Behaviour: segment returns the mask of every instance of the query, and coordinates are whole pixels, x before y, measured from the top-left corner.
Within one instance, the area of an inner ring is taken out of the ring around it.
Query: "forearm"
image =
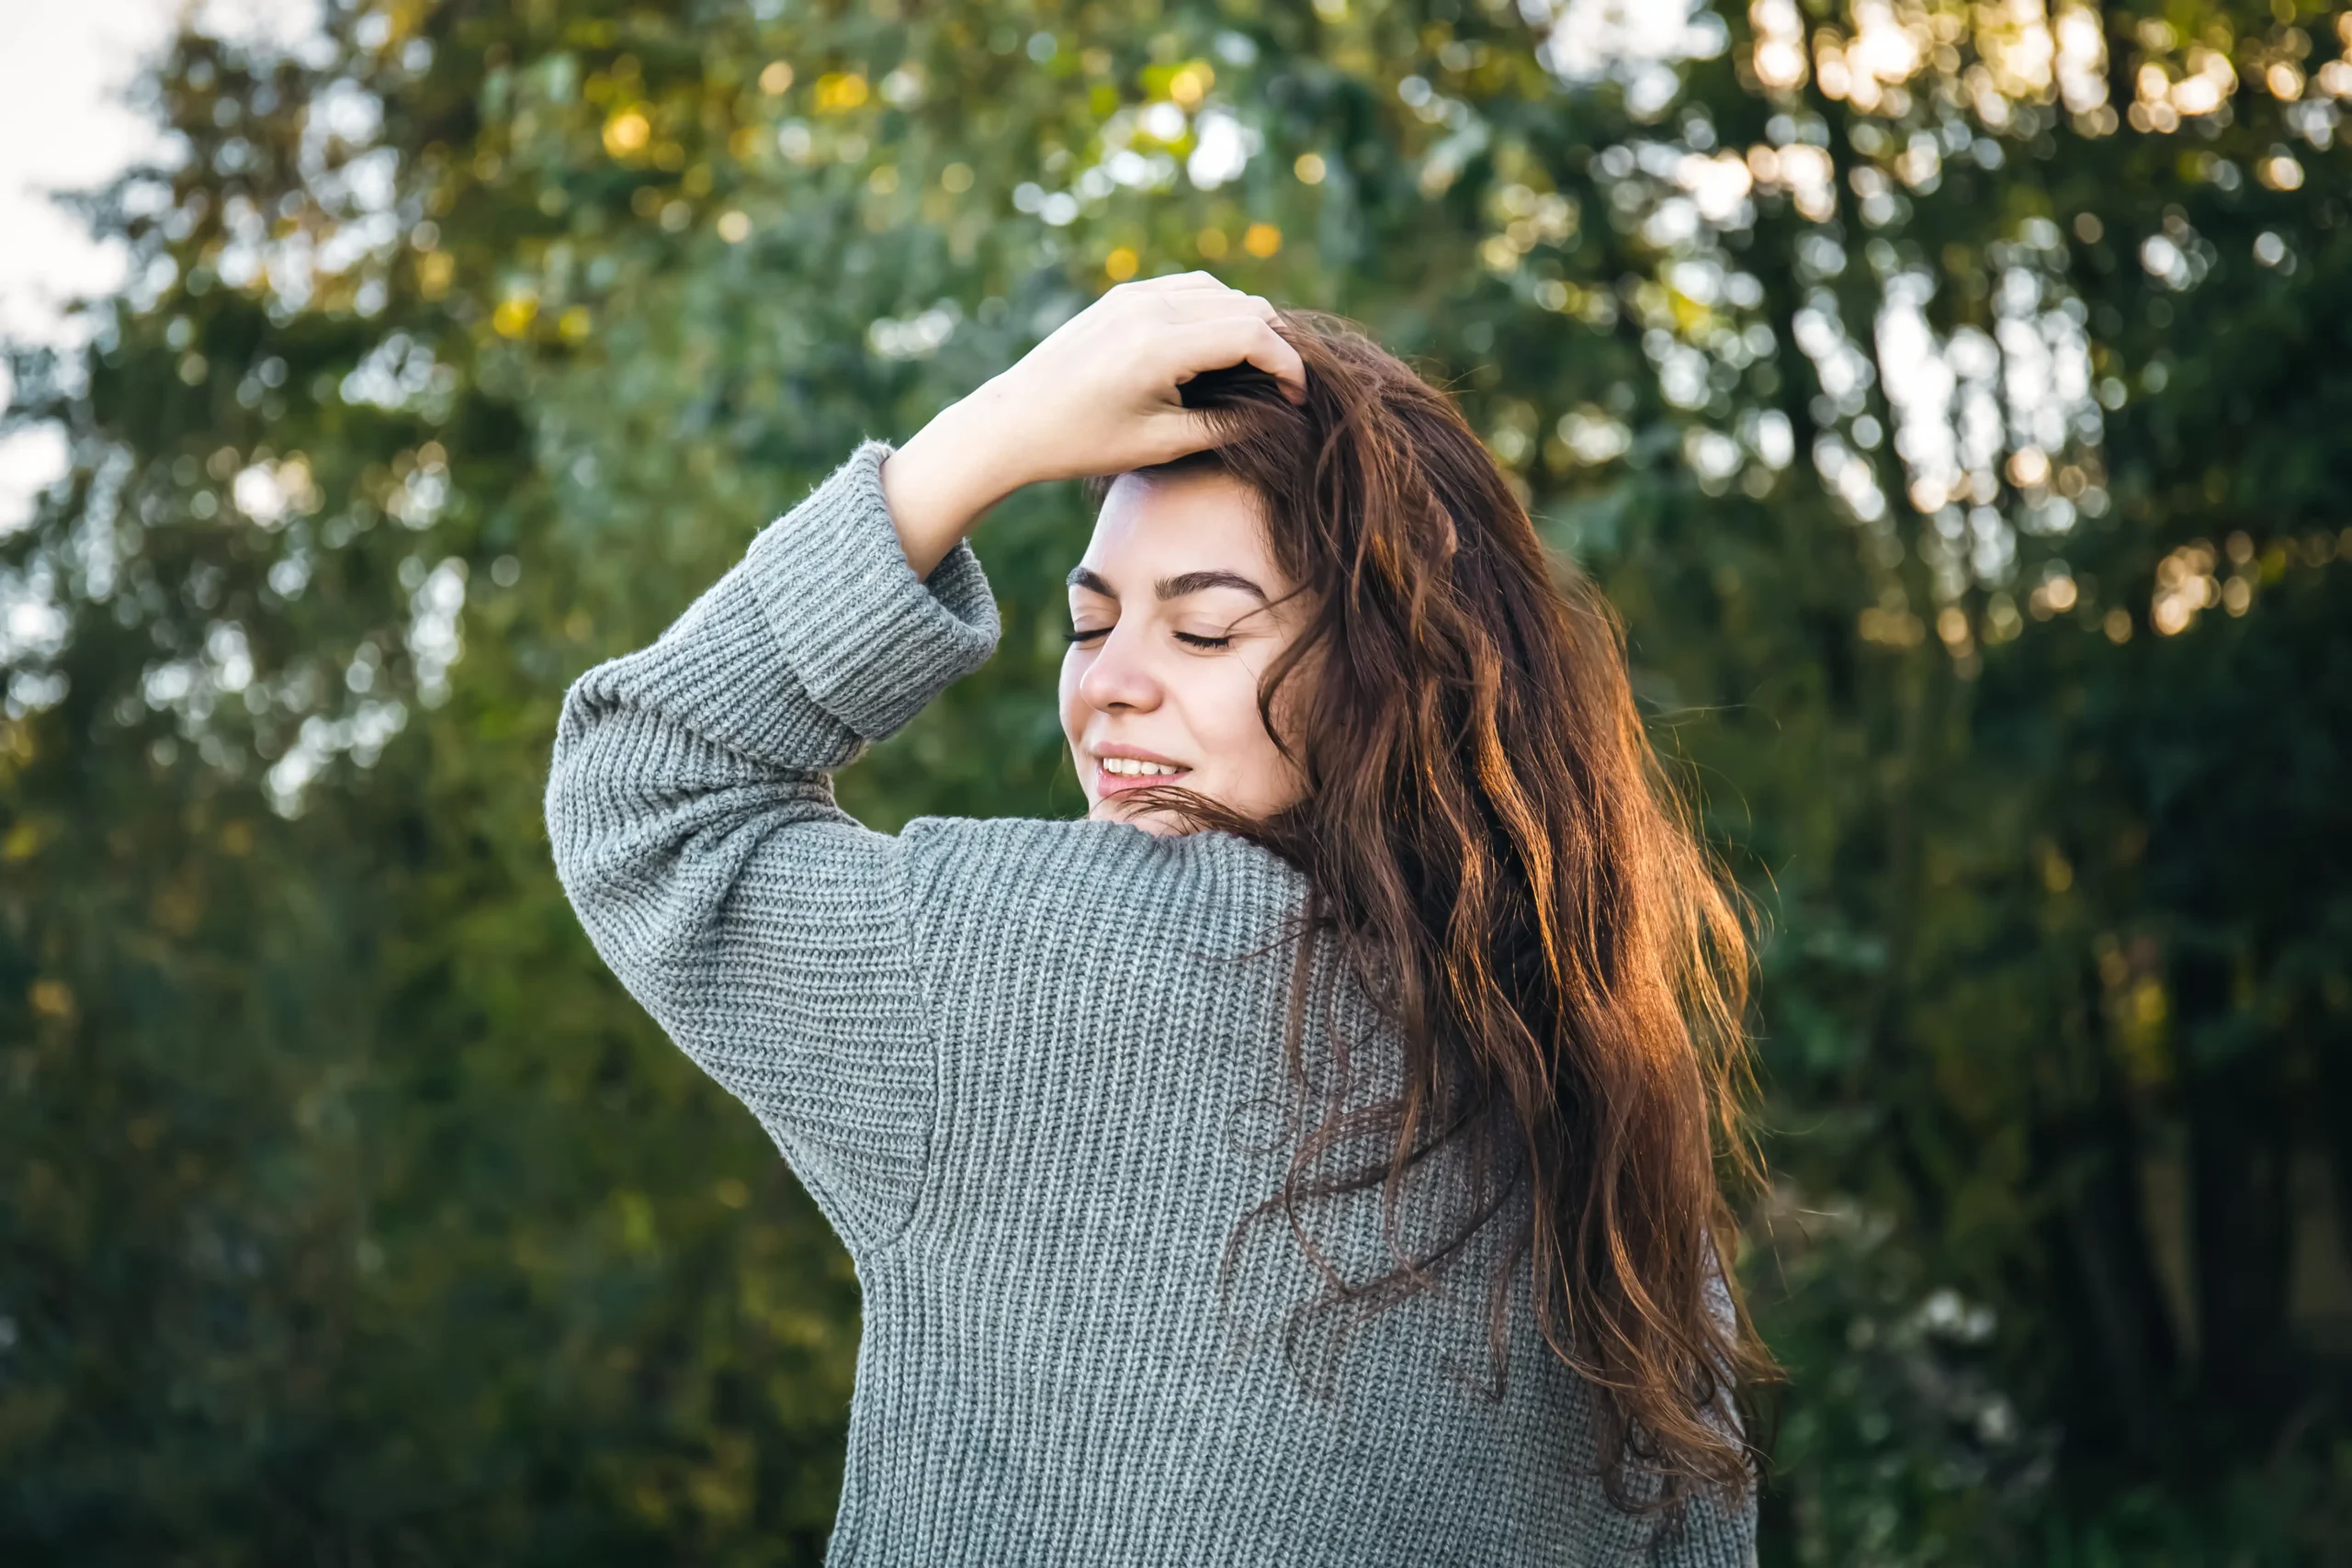
[[[1001,378],[989,381],[938,414],[883,463],[880,477],[892,524],[908,560],[918,578],[927,581],[934,569],[992,506],[1035,478],[1021,449],[1005,434],[1018,425],[1008,406],[1014,394]]]
[[[875,471],[885,448],[868,442],[805,501],[767,528],[737,563],[650,646],[589,670],[567,694],[556,738],[548,806],[560,867],[635,874],[623,862],[640,856],[656,868],[682,835],[709,829],[758,799],[799,809],[831,794],[822,778],[903,726],[945,684],[986,660],[1000,633],[994,601],[974,555],[950,546],[928,582],[917,583],[892,536]]]
[[[886,1237],[910,1206],[922,1175],[933,1071],[911,951],[905,860],[898,837],[869,830],[838,807],[829,774],[903,726],[945,684],[986,660],[1001,629],[988,582],[970,549],[952,547],[920,583],[893,536],[877,481],[883,444],[868,442],[806,500],[761,533],[743,557],[650,645],[590,669],[565,694],[544,806],[555,868],[591,942],[630,993],[709,1075],[756,1110],[854,1248]]]
[[[1247,362],[1274,377],[1295,402],[1306,400],[1306,370],[1297,352],[1274,328],[1280,313],[1264,299],[1230,289],[1203,271],[1120,284],[1057,327],[1018,362],[945,410],[888,458],[882,483],[904,558],[923,581],[990,506],[1029,482],[1120,473],[1161,463],[1215,445],[1220,430],[1208,414],[1184,406],[1182,386],[1203,371]]]

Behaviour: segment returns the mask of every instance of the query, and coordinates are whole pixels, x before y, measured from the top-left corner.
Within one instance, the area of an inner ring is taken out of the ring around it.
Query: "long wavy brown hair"
[[[1753,1329],[1734,1271],[1737,1226],[1725,1187],[1754,1189],[1763,1171],[1747,1126],[1755,1087],[1745,1019],[1750,953],[1743,906],[1658,764],[1631,692],[1621,625],[1596,587],[1545,549],[1510,482],[1451,399],[1342,317],[1284,310],[1279,326],[1307,368],[1303,406],[1248,366],[1197,376],[1182,391],[1218,432],[1213,447],[1146,472],[1216,466],[1257,492],[1273,557],[1311,608],[1261,686],[1260,716],[1306,782],[1298,801],[1272,817],[1246,817],[1179,785],[1149,786],[1127,800],[1259,842],[1304,872],[1310,886],[1291,1008],[1288,1060],[1304,1087],[1305,988],[1317,931],[1335,932],[1349,967],[1403,1043],[1396,1092],[1351,1106],[1343,1089],[1301,1122],[1284,1184],[1251,1218],[1281,1213],[1315,1254],[1299,1212],[1317,1200],[1380,1188],[1394,1269],[1377,1279],[1349,1280],[1317,1256],[1333,1305],[1363,1317],[1405,1299],[1473,1255],[1487,1260],[1488,1332],[1499,1393],[1516,1277],[1527,1280],[1542,1341],[1591,1383],[1606,1495],[1630,1511],[1679,1507],[1695,1483],[1740,1497],[1760,1472],[1757,1393],[1780,1373]],[[1413,1177],[1443,1164],[1456,1175],[1432,1244],[1408,1248],[1396,1217]],[[1305,701],[1276,703],[1293,679],[1313,694]],[[1098,504],[1116,475],[1088,484]]]

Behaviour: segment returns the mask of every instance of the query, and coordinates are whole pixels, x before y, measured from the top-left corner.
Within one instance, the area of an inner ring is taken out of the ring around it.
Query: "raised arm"
[[[565,695],[545,805],[557,871],[594,944],[630,992],[696,1062],[756,1112],[854,1250],[884,1243],[903,1226],[921,1190],[934,1110],[934,1064],[913,900],[925,897],[904,840],[868,829],[837,807],[830,774],[910,721],[943,687],[990,657],[1001,630],[990,588],[964,536],[989,505],[1023,483],[1156,462],[1205,446],[1211,429],[1176,391],[1195,372],[1250,359],[1304,386],[1296,353],[1272,331],[1268,304],[1197,273],[1112,290],[1006,372],[936,418],[901,451],[872,440],[751,545],[746,554],[650,646],[590,669]],[[956,859],[933,836],[932,872]]]
[[[968,545],[959,541],[922,581],[896,537],[877,477],[888,446],[868,441],[800,503],[763,531],[736,564],[650,646],[590,669],[566,694],[545,804],[557,871],[594,944],[629,991],[698,1064],[755,1111],[853,1247],[887,1238],[910,1205],[921,1175],[931,1111],[932,1063],[919,982],[910,960],[908,885],[899,840],[865,828],[836,806],[830,773],[904,726],[938,691],[989,657],[1001,631],[990,588]]]

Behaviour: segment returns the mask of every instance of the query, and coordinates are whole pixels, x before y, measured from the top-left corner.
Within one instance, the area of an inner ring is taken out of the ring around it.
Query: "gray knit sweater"
[[[1679,1533],[1610,1507],[1599,1488],[1586,1388],[1521,1330],[1499,1403],[1487,1382],[1487,1329],[1472,1294],[1442,1288],[1370,1321],[1327,1351],[1286,1346],[1280,1326],[1320,1282],[1283,1224],[1255,1226],[1220,1280],[1236,1222],[1277,1188],[1286,1158],[1283,1033],[1291,944],[1275,939],[1304,897],[1304,877],[1272,853],[1224,832],[1163,838],[1113,821],[921,818],[895,835],[871,830],[837,807],[830,778],[991,655],[1001,627],[988,580],[967,542],[919,580],[899,545],[878,480],[887,444],[868,440],[649,647],[588,670],[565,697],[546,804],[557,871],[590,937],[626,987],[694,1060],[755,1113],[844,1240],[863,1283],[865,1314],[843,1487],[829,1564],[1659,1564],[1736,1568],[1752,1561],[1753,1504],[1727,1511],[1702,1496]],[[1374,1194],[1318,1235],[1343,1272],[1365,1278],[1385,1269]],[[1334,991],[1348,1028],[1373,1016]]]

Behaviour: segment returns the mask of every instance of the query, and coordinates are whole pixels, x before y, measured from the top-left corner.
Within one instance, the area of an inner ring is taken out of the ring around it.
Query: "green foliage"
[[[86,356],[16,355],[14,422],[62,421],[74,468],[0,549],[8,689],[0,732],[0,1540],[10,1562],[815,1560],[831,1518],[857,1328],[848,1266],[746,1113],[696,1077],[594,962],[548,868],[538,798],[560,693],[592,660],[645,642],[863,434],[905,437],[1119,276],[1199,265],[1283,302],[1343,310],[1456,390],[1549,533],[1621,605],[1657,731],[1770,918],[1762,1001],[1774,1192],[1744,1263],[1768,1334],[1793,1370],[1766,1557],[1792,1564],[2340,1561],[2351,1486],[2352,1011],[2346,479],[2347,220],[2335,17],[2276,6],[1755,6],[1595,40],[1594,8],[1444,0],[1069,6],[341,3],[316,51],[265,59],[189,34],[152,75],[181,155],[92,204],[140,262]],[[1008,627],[1001,656],[841,782],[865,819],[1075,809],[1051,702],[1062,570],[1087,526],[1075,494],[1017,496],[978,533]]]

